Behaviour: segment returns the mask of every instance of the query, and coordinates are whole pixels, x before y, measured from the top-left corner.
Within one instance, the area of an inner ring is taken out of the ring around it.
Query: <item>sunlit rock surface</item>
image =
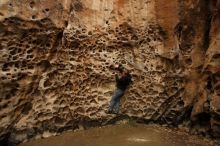
[[[104,112],[108,106],[109,101],[113,92],[115,83],[114,78],[115,71],[112,66],[117,63],[121,63],[132,72],[133,82],[122,100],[121,112],[129,116],[135,117],[147,121],[153,121],[163,124],[176,126],[180,124],[191,127],[193,133],[210,134],[216,137],[220,136],[220,112],[219,81],[220,62],[219,42],[219,26],[220,22],[219,1],[213,0],[206,1],[202,0],[190,0],[186,1],[174,0],[168,2],[159,0],[41,0],[37,1],[7,0],[0,0],[0,87],[0,133],[1,137],[7,137],[14,143],[18,143],[27,139],[45,137],[56,134],[65,130],[78,128],[80,125],[89,126],[99,125],[109,120],[112,116],[106,115]]]

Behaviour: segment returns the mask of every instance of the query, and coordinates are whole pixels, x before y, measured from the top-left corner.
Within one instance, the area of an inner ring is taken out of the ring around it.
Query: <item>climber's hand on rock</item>
[[[118,69],[119,67],[118,63],[117,65],[116,63],[115,68]]]

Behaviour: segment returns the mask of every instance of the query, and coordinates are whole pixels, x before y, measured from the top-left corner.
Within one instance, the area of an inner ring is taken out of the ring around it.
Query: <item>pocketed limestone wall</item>
[[[121,112],[128,116],[175,126],[181,123],[188,123],[184,126],[198,127],[195,132],[205,133],[209,131],[218,137],[218,74],[218,55],[217,51],[218,21],[218,2],[212,1],[208,2],[200,1],[195,2],[191,1],[184,2],[176,0],[171,2],[147,0],[71,0],[37,0],[33,1],[9,0],[0,1],[0,65],[1,69],[0,74],[0,133],[2,137],[8,137],[14,144],[28,139],[44,137],[57,134],[63,131],[80,127],[80,124],[87,125],[99,125],[113,118],[103,112],[106,110],[115,87],[114,70],[113,66],[118,63],[123,64],[131,72],[133,80],[121,102]],[[204,123],[200,123],[201,115],[205,115]]]

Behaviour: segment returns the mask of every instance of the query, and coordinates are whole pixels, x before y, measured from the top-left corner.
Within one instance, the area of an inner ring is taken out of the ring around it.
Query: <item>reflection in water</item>
[[[134,125],[125,124],[121,125],[108,126],[97,128],[92,128],[88,130],[72,132],[67,132],[59,136],[56,136],[44,139],[37,140],[22,144],[19,146],[214,146],[214,141],[209,140],[204,138],[201,138],[187,134],[187,133],[169,129],[162,127],[154,125],[146,125],[136,124]]]
[[[129,138],[126,140],[133,142],[146,142],[151,141],[151,140],[144,138],[139,138],[131,137],[133,138]]]

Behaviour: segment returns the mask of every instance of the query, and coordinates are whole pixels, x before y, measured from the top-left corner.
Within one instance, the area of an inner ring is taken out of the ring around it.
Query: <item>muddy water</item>
[[[215,145],[214,142],[206,139],[190,135],[184,132],[176,131],[172,130],[162,127],[154,125],[142,125],[136,124],[134,125],[124,124],[122,125],[109,126],[100,128],[93,128],[88,130],[73,132],[67,132],[59,136],[52,137],[44,139],[37,140],[26,143],[21,144],[20,146],[210,146]]]

